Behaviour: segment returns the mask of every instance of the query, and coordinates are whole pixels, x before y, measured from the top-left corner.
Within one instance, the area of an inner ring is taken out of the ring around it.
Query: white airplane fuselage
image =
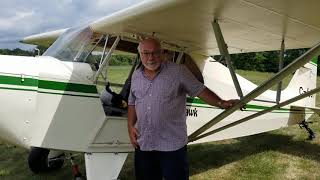
[[[0,98],[2,105],[0,112],[0,138],[26,148],[35,147],[70,151],[89,152],[128,152],[133,150],[130,144],[127,132],[126,117],[106,116],[103,109],[96,86],[92,80],[94,73],[87,63],[61,61],[52,57],[34,57],[0,56]],[[261,116],[191,143],[196,143],[214,141],[250,135],[273,130],[299,123],[311,116],[313,112],[293,113],[289,106]],[[212,62],[212,58],[196,55],[192,57],[202,73],[206,87],[216,92],[222,99],[234,99],[238,98],[231,78],[227,68],[217,62]],[[196,98],[187,98],[186,114],[187,118],[188,134],[190,134],[223,111],[215,107],[211,106]],[[277,94],[273,91],[266,91],[255,100],[248,103],[245,111],[237,111],[212,127],[208,131],[215,129],[272,106]],[[310,70],[299,74],[305,74],[303,78],[310,79],[300,86],[305,89],[311,89],[315,87],[315,79],[314,72],[316,65],[309,63],[304,67]],[[281,101],[299,95],[298,81],[294,81],[282,94]],[[257,86],[238,75],[242,90],[246,95]],[[296,102],[295,105],[314,105],[315,95]]]

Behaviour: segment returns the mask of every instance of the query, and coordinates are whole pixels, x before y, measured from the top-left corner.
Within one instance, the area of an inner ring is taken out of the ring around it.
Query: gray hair
[[[154,42],[161,50],[161,44],[158,39],[152,38],[145,38],[147,39],[143,39],[142,42],[141,40],[137,48],[139,53],[141,52],[141,48],[143,43],[148,42]]]

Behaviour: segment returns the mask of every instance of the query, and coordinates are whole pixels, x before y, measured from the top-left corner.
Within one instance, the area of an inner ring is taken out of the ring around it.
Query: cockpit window
[[[63,61],[71,61],[84,62],[91,52],[91,50],[93,47],[94,41],[99,38],[99,35],[93,33],[91,29],[87,26],[83,28],[75,27],[77,28],[72,28],[68,30],[58,38],[55,42],[43,55],[44,56],[51,56]]]

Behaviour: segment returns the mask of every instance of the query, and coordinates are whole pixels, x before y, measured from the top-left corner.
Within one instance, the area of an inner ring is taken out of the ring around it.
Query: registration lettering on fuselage
[[[186,116],[195,117],[199,116],[198,115],[198,111],[197,108],[188,108],[190,109],[186,109]]]

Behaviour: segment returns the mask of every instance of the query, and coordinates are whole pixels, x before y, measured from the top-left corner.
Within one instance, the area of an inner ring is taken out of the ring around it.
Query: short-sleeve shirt
[[[138,130],[139,134],[137,139],[140,149],[144,151],[174,151],[186,145],[188,141],[187,135],[186,114],[186,96],[187,94],[192,97],[198,96],[205,88],[205,86],[195,78],[191,72],[184,65],[179,65],[169,61],[166,61],[161,64],[160,71],[153,80],[149,80],[144,74],[143,67],[139,68],[133,73],[128,105],[135,106],[137,121],[135,126]]]

